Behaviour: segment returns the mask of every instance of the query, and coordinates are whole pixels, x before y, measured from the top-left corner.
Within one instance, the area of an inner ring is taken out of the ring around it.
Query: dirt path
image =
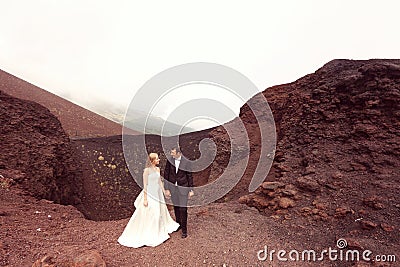
[[[272,264],[269,260],[261,261],[257,258],[257,252],[267,246],[269,250],[313,249],[318,250],[330,246],[335,247],[336,242],[334,232],[329,229],[321,230],[317,224],[311,227],[298,224],[292,224],[292,220],[283,220],[261,215],[257,210],[236,202],[216,203],[201,207],[189,208],[189,237],[183,240],[178,232],[172,233],[171,238],[156,248],[146,247],[134,249],[121,246],[116,241],[129,219],[98,222],[87,220],[73,207],[54,204],[46,200],[39,201],[1,188],[0,199],[2,204],[0,210],[1,236],[0,247],[0,266],[31,266],[34,261],[48,255],[53,256],[57,262],[68,261],[85,251],[93,249],[98,250],[109,267],[133,266],[309,266],[353,266],[348,263],[342,262],[336,263],[325,260],[317,263],[299,262],[282,262],[278,261],[275,253]]]

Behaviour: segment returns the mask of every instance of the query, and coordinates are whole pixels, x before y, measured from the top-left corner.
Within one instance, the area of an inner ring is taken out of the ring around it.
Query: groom
[[[174,211],[177,223],[179,223],[182,230],[182,238],[187,238],[187,205],[188,199],[194,195],[193,190],[193,180],[192,175],[190,171],[190,164],[189,160],[183,157],[180,149],[175,147],[170,150],[170,154],[173,158],[167,160],[164,172],[164,179],[166,180],[164,184],[166,197],[171,199],[174,206]]]

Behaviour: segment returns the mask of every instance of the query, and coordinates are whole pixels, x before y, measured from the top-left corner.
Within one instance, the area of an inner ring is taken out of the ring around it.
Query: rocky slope
[[[0,91],[0,138],[1,149],[0,158],[0,173],[3,177],[2,184],[13,183],[33,196],[52,200],[58,203],[69,204],[78,204],[80,201],[80,196],[81,178],[77,163],[74,159],[69,139],[58,120],[49,110],[37,103],[12,97]]]
[[[277,132],[277,146],[272,168],[263,185],[253,193],[248,194],[247,187],[254,171],[254,162],[248,165],[245,176],[229,195],[233,198],[242,195],[240,201],[256,208],[264,214],[286,219],[302,217],[335,225],[343,231],[343,235],[376,237],[392,244],[398,244],[400,240],[399,234],[400,198],[398,193],[400,185],[400,60],[371,60],[365,61],[335,60],[328,63],[314,73],[306,76],[292,83],[273,87],[263,92],[274,114]],[[260,138],[254,129],[259,124],[246,104],[241,110],[240,119],[245,122],[252,143]],[[227,146],[229,140],[226,134],[218,128],[211,133],[220,146]],[[253,158],[258,158],[259,148],[255,145],[250,153]],[[216,161],[217,165],[226,164]]]

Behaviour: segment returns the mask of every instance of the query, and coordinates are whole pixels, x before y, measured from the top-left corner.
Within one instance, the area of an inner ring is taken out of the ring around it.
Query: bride
[[[165,203],[163,192],[165,192],[163,184],[161,180],[160,169],[155,165],[158,165],[160,161],[156,153],[150,153],[143,174],[143,182],[144,188],[135,200],[134,205],[136,209],[118,240],[119,244],[129,247],[137,248],[143,246],[156,246],[162,243],[170,237],[169,234],[177,230],[180,225],[172,219]]]

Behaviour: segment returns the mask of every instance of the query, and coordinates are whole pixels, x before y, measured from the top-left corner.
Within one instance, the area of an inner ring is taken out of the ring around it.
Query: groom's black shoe
[[[182,233],[181,237],[184,238],[188,237],[187,236],[187,233]]]

